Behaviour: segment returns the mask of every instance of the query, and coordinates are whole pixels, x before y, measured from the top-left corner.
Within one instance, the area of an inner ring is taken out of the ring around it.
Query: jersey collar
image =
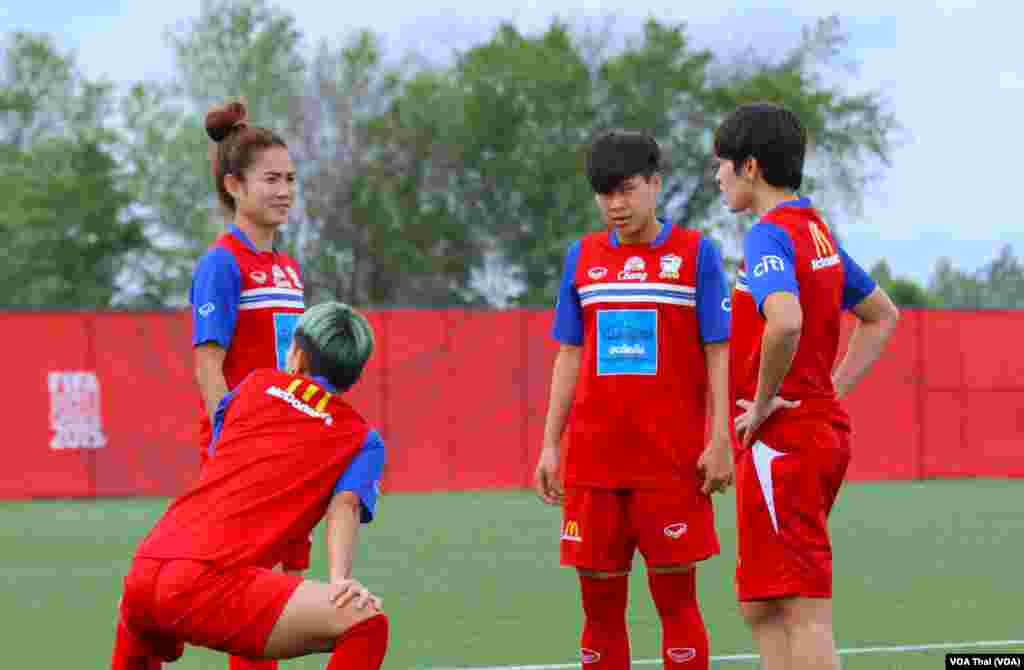
[[[658,235],[650,244],[650,248],[656,248],[662,245],[668,238],[672,231],[673,225],[670,221],[661,218],[657,219],[662,225]],[[618,248],[620,245],[618,237],[615,230],[609,230],[609,242],[613,248]]]
[[[771,213],[780,209],[789,207],[800,208],[807,208],[811,207],[811,203],[808,197],[805,196],[784,201],[780,203],[764,214]]]
[[[233,235],[245,244],[247,248],[256,253],[260,253],[251,240],[238,226],[231,224],[228,228],[228,232]]]

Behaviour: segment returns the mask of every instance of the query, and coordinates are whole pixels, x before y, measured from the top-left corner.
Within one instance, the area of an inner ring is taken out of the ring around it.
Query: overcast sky
[[[449,0],[436,6],[405,0],[332,4],[321,0],[291,0],[279,4],[290,8],[310,43],[368,27],[382,36],[389,56],[412,50],[437,58],[486,38],[501,20],[511,20],[525,31],[543,30],[553,16],[598,25],[611,15],[619,32],[634,34],[648,15],[664,22],[686,22],[695,44],[734,52],[752,44],[768,54],[781,53],[798,39],[801,28],[823,15],[838,13],[852,37],[850,57],[862,62],[852,90],[881,89],[907,133],[883,179],[866,194],[863,219],[844,224],[846,249],[866,267],[886,257],[897,273],[926,281],[937,258],[948,255],[964,270],[973,270],[991,259],[1003,242],[1010,242],[1024,256],[1024,225],[1009,196],[1017,191],[1016,159],[1024,157],[1024,56],[1020,46],[1024,4],[1008,0],[970,1],[790,0],[786,2],[739,0],[729,4],[651,0],[641,3],[559,0],[521,2],[518,9],[481,9],[481,3],[469,0]],[[85,72],[92,77],[104,75],[120,83],[171,77],[173,57],[163,38],[165,29],[199,14],[200,1],[151,2],[106,0],[54,0],[44,3],[14,0],[15,7],[0,7],[0,31],[18,29],[54,33],[62,47],[74,49]]]

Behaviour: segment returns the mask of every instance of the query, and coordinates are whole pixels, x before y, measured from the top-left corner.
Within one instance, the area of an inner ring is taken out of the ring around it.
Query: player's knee
[[[619,621],[624,622],[628,598],[628,574],[622,573],[602,573],[586,574],[580,570],[580,582],[583,608],[585,616],[591,624],[600,625],[618,625]]]
[[[331,637],[338,638],[344,637],[346,633],[376,616],[388,617],[380,610],[368,605],[361,609],[356,609],[352,606],[333,611],[329,623],[329,628]]]
[[[753,601],[741,603],[741,613],[744,619],[750,627],[755,628],[762,626],[779,625],[786,625],[786,613],[780,604],[774,601]]]

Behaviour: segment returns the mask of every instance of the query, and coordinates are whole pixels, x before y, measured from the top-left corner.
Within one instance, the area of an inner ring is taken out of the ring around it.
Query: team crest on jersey
[[[608,270],[604,267],[593,267],[588,270],[588,276],[595,281],[604,278],[607,274]]]
[[[647,279],[646,268],[644,260],[640,257],[635,256],[629,258],[625,263],[624,268],[618,275],[618,280],[638,280],[642,281]]]
[[[582,664],[593,664],[599,662],[601,658],[600,652],[586,648],[580,648],[580,658]]]
[[[666,279],[679,279],[679,271],[683,261],[680,256],[673,254],[669,254],[661,257],[660,262],[660,271],[659,278]]]
[[[250,273],[250,278],[254,281],[260,284],[264,284],[267,282],[268,278],[266,273],[261,271],[254,271]]]

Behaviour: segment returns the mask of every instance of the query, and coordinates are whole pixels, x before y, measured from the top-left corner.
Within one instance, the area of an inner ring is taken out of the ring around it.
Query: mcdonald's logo
[[[817,258],[823,258],[830,257],[836,254],[834,247],[831,241],[825,233],[821,229],[815,221],[809,221],[809,226],[810,232],[816,248]]]
[[[569,520],[564,523],[561,536],[562,541],[581,542],[582,540],[579,530],[579,526],[578,522]]]

